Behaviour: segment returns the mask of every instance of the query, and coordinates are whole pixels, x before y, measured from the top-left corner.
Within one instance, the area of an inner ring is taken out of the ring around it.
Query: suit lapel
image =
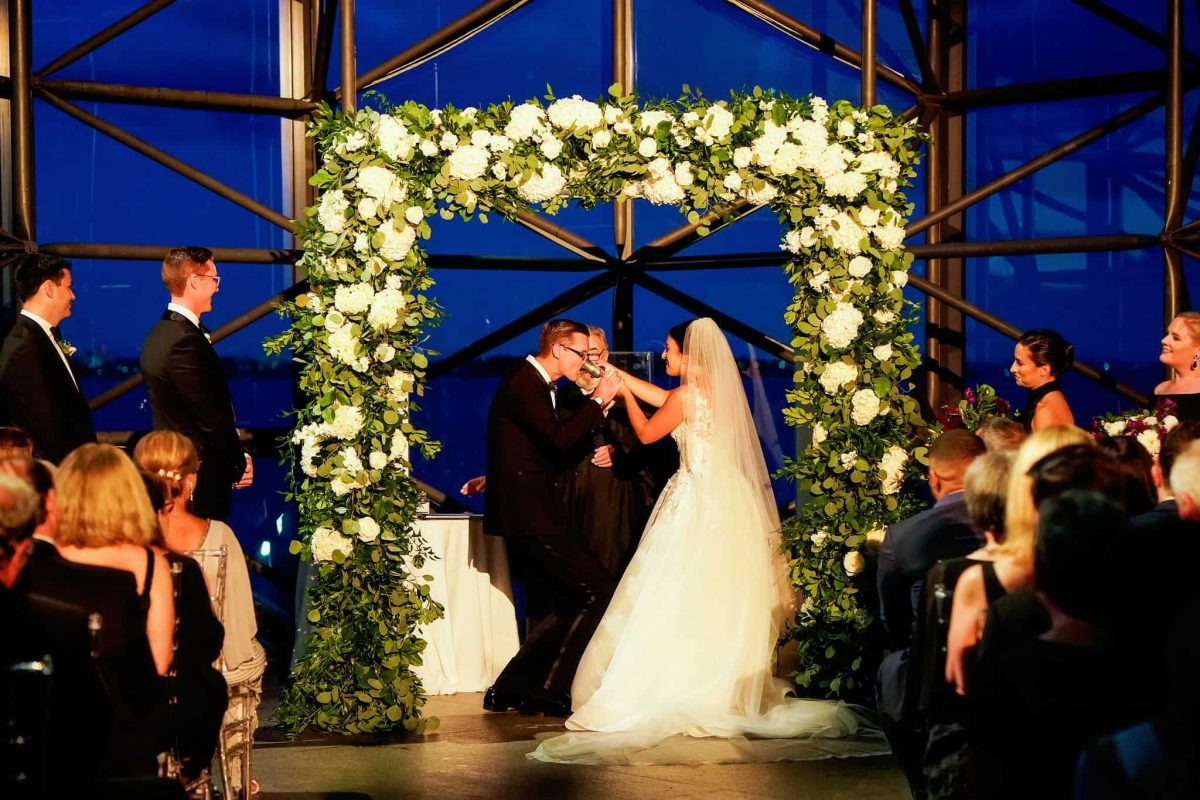
[[[66,363],[57,343],[34,321],[27,316],[18,315],[18,323],[23,325],[27,333],[37,345],[41,363],[52,365],[50,369],[54,370],[63,391],[71,391],[82,394],[76,379]]]

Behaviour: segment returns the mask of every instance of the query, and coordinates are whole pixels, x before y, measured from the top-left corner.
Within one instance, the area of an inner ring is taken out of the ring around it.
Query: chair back
[[[223,545],[218,548],[189,550],[185,553],[198,562],[205,575],[214,614],[218,620],[224,623],[224,604],[228,555],[228,545]]]

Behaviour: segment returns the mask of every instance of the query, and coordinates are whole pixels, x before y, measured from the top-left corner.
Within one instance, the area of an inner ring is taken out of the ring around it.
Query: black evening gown
[[[221,652],[224,639],[224,628],[214,615],[206,582],[201,567],[193,558],[169,552],[165,555],[174,570],[177,563],[181,571],[176,582],[176,648],[173,669],[176,701],[172,726],[184,775],[193,779],[211,763],[227,703],[226,682],[214,665]]]
[[[1175,415],[1180,421],[1195,420],[1200,419],[1200,393],[1192,393],[1190,394],[1171,394],[1155,395],[1156,400],[1172,400],[1176,405]]]
[[[559,482],[567,510],[571,530],[582,538],[610,575],[618,579],[634,553],[659,493],[677,467],[678,455],[673,441],[668,437],[649,445],[643,445],[637,439],[623,407],[618,404],[609,411],[604,426],[582,442],[577,450],[572,453]],[[583,402],[592,402],[572,385],[559,393],[562,413],[570,413]],[[613,467],[598,467],[591,463],[592,452],[604,443],[614,445]]]

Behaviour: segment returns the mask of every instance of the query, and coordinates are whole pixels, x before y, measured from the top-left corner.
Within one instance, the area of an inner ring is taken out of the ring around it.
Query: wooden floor
[[[820,761],[722,765],[629,767],[556,765],[530,761],[524,756],[536,747],[536,735],[562,732],[561,720],[483,712],[479,693],[431,697],[426,712],[441,719],[439,731],[424,737],[339,737],[308,733],[293,741],[264,730],[255,747],[253,770],[264,800],[330,800],[414,798],[516,798],[534,800],[545,798],[708,798],[735,797],[848,800],[863,798],[905,800],[910,796],[902,775],[891,756],[825,759]]]

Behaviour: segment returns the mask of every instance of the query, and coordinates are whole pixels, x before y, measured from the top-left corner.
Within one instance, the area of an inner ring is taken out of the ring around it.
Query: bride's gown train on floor
[[[791,682],[772,677],[774,647],[793,606],[787,565],[779,551],[779,523],[757,439],[750,454],[744,441],[720,428],[729,415],[719,413],[733,400],[695,386],[684,380],[684,421],[672,434],[680,446],[681,467],[664,489],[637,550],[579,666],[572,688],[574,713],[565,723],[571,733],[544,740],[530,758],[567,763],[668,763],[772,760],[886,752],[882,737],[862,729],[862,718],[844,704],[786,697]],[[739,377],[733,374],[743,413],[734,424],[751,426],[739,436],[754,435]],[[690,345],[697,325],[708,322],[733,364],[725,339],[713,322],[695,321],[687,333]],[[689,375],[697,368],[693,353]]]

